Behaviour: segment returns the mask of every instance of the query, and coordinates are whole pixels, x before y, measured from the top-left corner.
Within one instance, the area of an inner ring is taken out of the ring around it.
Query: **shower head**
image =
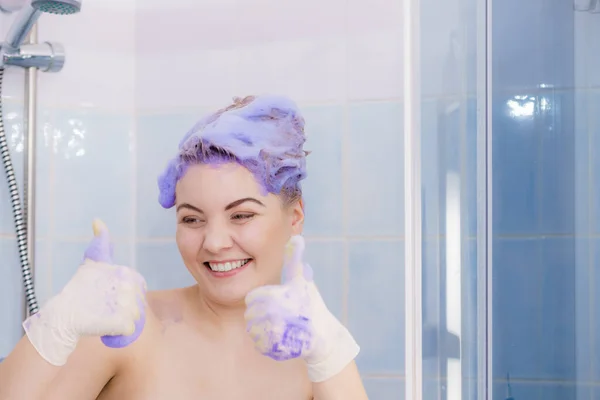
[[[75,0],[32,0],[31,6],[35,9],[43,12],[62,15],[75,14],[81,10],[81,1]]]
[[[16,51],[24,41],[41,14],[44,12],[64,15],[77,13],[81,8],[81,0],[33,0],[31,4],[23,8],[13,23],[8,33],[5,41],[3,47],[8,47],[7,51]]]

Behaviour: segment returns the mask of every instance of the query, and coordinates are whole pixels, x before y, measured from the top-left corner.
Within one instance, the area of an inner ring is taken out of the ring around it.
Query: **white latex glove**
[[[127,267],[110,264],[110,243],[106,227],[99,221],[94,221],[95,237],[86,252],[86,258],[73,277],[59,294],[49,300],[40,311],[27,319],[23,324],[27,337],[38,352],[46,361],[56,366],[64,365],[82,336],[122,335],[131,335],[135,329],[135,322],[139,320],[144,311],[144,296],[146,285],[142,275]]]
[[[280,361],[301,357],[306,361],[309,378],[312,382],[321,382],[327,380],[340,372],[358,355],[360,348],[348,331],[327,308],[313,281],[311,267],[301,261],[304,248],[304,239],[300,236],[293,236],[286,250],[286,258],[284,266],[284,279],[282,285],[262,286],[250,292],[245,299],[247,307],[245,315],[248,331],[258,351],[271,358]]]

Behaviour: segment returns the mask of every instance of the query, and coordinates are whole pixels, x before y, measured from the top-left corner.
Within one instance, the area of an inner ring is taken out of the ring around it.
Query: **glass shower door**
[[[423,0],[419,4],[419,106],[415,113],[419,116],[420,216],[421,255],[420,365],[423,399],[540,400],[593,400],[600,397],[600,377],[598,292],[600,247],[600,116],[600,15],[598,5],[582,9],[577,1],[453,0],[446,2]]]
[[[567,399],[590,400],[598,398],[598,368],[596,323],[598,298],[595,291],[597,279],[596,262],[598,223],[597,217],[599,172],[598,165],[598,87],[600,14],[574,11],[574,1],[516,0],[492,0],[491,117],[493,209],[491,217],[492,235],[492,291],[491,296],[493,340],[492,344],[493,400],[503,400],[510,395],[516,400],[526,399],[561,400]]]
[[[478,138],[485,135],[485,111],[478,100],[485,99],[485,57],[485,0],[457,0],[446,2],[423,0],[420,7],[420,144],[422,261],[422,366],[422,400],[466,400],[478,398],[478,366],[482,340],[478,335],[478,312],[484,305],[478,290],[483,276],[478,269],[478,197],[485,202],[485,190],[478,181],[477,173],[485,168],[485,160],[478,157]]]

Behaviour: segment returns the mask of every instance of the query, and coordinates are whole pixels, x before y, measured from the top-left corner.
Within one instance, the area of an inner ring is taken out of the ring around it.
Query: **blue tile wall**
[[[24,164],[23,152],[24,136],[22,129],[23,119],[23,105],[20,103],[6,102],[3,104],[4,116],[4,127],[16,179],[19,183],[23,182]],[[3,210],[0,214],[0,233],[9,234],[15,234],[14,222],[8,189],[5,178],[5,172],[2,166],[2,183],[0,186],[0,199],[3,205]],[[22,185],[19,185],[20,195],[22,196],[23,190]]]
[[[344,153],[348,160],[345,165],[347,172],[344,179],[347,184],[345,195],[345,201],[347,209],[347,234],[354,236],[401,236],[404,231],[404,204],[403,125],[403,108],[400,103],[388,102],[375,103],[354,104],[349,107],[348,128],[345,144]],[[374,214],[368,210],[378,210]]]
[[[204,111],[193,112],[170,115],[138,115],[136,125],[137,141],[136,176],[135,181],[137,186],[136,205],[136,236],[143,239],[154,238],[168,238],[174,236],[176,224],[174,210],[163,210],[158,203],[158,193],[157,178],[170,159],[175,156],[180,140],[187,131],[204,115]]]
[[[149,290],[157,290],[170,289],[192,285],[194,281],[185,266],[178,251],[175,241],[148,242],[141,241],[136,244],[136,263],[139,271],[145,277]]]
[[[591,159],[590,166],[592,173],[591,181],[592,203],[593,214],[590,216],[592,221],[592,233],[596,234],[600,233],[600,117],[599,113],[600,107],[600,84],[597,89],[591,92],[588,98],[589,103],[588,106],[590,130],[589,147],[592,160]],[[600,60],[598,64],[600,65]]]
[[[307,171],[308,177],[303,183],[303,192],[305,204],[306,217],[305,234],[318,236],[339,237],[343,234],[344,221],[343,198],[344,194],[342,157],[344,132],[344,108],[340,106],[323,106],[319,107],[308,107],[302,111],[306,122],[305,130],[307,135],[305,148],[312,152],[307,159]]]
[[[356,361],[363,373],[381,375],[400,374],[404,372],[404,339],[405,335],[404,314],[404,252],[403,241],[362,241],[352,242],[349,251],[349,270],[348,326],[363,348]]]
[[[326,241],[313,241],[309,242],[306,248],[306,261],[313,269],[315,282],[322,293],[323,299],[332,313],[341,320],[346,320],[345,309],[345,292],[344,277],[346,274],[344,261],[346,252],[346,246],[343,240],[330,240]]]
[[[600,287],[600,271],[598,271],[598,263],[600,259],[600,239],[594,238],[590,240],[591,249],[590,258],[594,261],[591,263],[590,274],[591,285],[592,291],[592,295],[590,300],[591,304],[590,322],[591,328],[591,345],[587,346],[591,351],[590,353],[592,372],[592,379],[596,382],[600,381],[600,352],[596,349],[600,349],[600,341],[598,333],[600,332],[600,318],[598,314],[600,299],[600,294],[597,288]]]
[[[132,181],[133,167],[132,163],[133,155],[131,138],[133,128],[130,117],[125,114],[109,114],[97,112],[57,111],[54,116],[52,137],[54,141],[53,197],[54,229],[53,234],[62,238],[89,237],[91,232],[91,223],[94,217],[102,218],[109,228],[113,237],[117,238],[130,237],[133,232],[132,224],[134,211],[132,202],[133,194]]]
[[[365,388],[369,396],[369,400],[405,400],[405,385],[403,380],[396,378],[366,378],[364,381]]]
[[[588,238],[594,233],[596,221],[595,205],[599,166],[594,143],[600,129],[593,104],[598,81],[595,77],[600,60],[594,52],[598,47],[596,40],[590,40],[590,33],[599,33],[597,16],[572,13],[572,2],[493,0],[492,33],[493,224],[493,324],[494,328],[493,361],[495,380],[494,399],[506,399],[506,373],[512,377],[514,399],[593,399],[590,381],[599,380],[594,374],[595,298],[596,243]]]

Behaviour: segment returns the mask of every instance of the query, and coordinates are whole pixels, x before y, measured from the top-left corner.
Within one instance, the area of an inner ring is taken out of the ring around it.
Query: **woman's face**
[[[248,291],[263,285],[280,283],[285,245],[292,235],[301,233],[304,217],[301,205],[297,203],[286,208],[278,196],[271,194],[263,195],[261,188],[251,172],[235,163],[214,166],[201,164],[190,166],[176,188],[177,231],[176,240],[185,265],[198,283],[203,294],[213,301],[223,304],[232,304],[243,301]]]

